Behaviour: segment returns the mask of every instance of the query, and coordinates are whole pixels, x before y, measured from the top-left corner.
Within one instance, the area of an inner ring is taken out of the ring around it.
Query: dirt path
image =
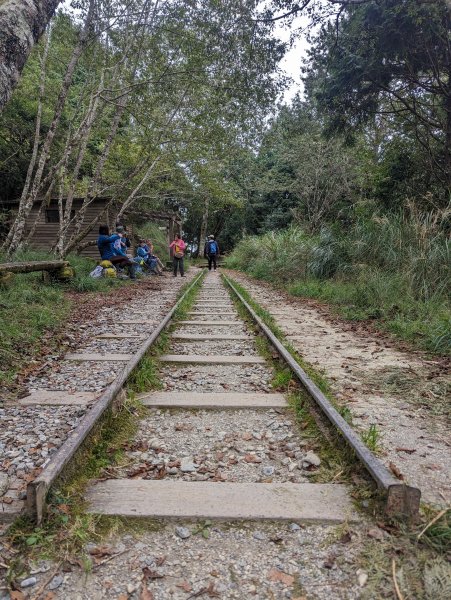
[[[421,354],[397,350],[388,341],[365,332],[360,333],[305,301],[297,299],[237,272],[230,272],[231,276],[248,290],[254,299],[271,314],[292,345],[307,362],[325,375],[337,400],[352,411],[354,428],[362,432],[368,432],[371,425],[375,425],[379,436],[380,453],[385,463],[404,476],[405,480],[421,489],[423,502],[446,506],[451,505],[451,440],[449,425],[443,413],[449,409],[449,379],[435,361],[424,358]]]

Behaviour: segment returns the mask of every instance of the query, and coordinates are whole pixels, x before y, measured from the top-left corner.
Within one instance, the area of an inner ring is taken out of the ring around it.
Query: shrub
[[[347,229],[337,226],[324,226],[318,236],[309,235],[301,227],[291,227],[285,231],[268,233],[260,237],[247,237],[239,243],[227,261],[227,265],[247,272],[254,276],[284,286],[294,295],[317,298],[337,305],[342,315],[350,319],[376,319],[386,329],[428,350],[444,354],[449,353],[451,348],[451,335],[449,301],[450,279],[450,245],[445,230],[447,211],[421,213],[409,207],[407,211],[389,216],[374,214],[356,213],[354,223]]]

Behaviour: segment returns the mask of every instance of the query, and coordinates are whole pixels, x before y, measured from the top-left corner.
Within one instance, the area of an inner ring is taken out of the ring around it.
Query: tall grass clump
[[[154,246],[154,250],[156,255],[160,257],[160,259],[164,261],[168,256],[168,250],[167,235],[166,230],[160,229],[158,225],[154,223],[147,222],[141,226],[137,227],[137,235],[139,238],[150,239]]]
[[[258,278],[276,282],[287,283],[296,278],[304,278],[307,273],[307,265],[312,249],[313,240],[299,227],[292,227],[284,231],[271,232],[259,237],[248,237],[241,241],[227,261],[227,266],[243,270]]]
[[[301,227],[293,227],[281,232],[273,232],[257,237],[247,237],[238,244],[228,261],[228,266],[242,270],[254,276],[283,286],[295,295],[319,299],[335,305],[344,317],[355,320],[372,319],[383,328],[424,349],[441,354],[447,354],[451,352],[450,287],[450,243],[446,228],[449,211],[420,212],[414,206],[407,206],[406,210],[392,215],[367,214],[356,211],[351,225],[325,225],[318,234],[310,234]]]

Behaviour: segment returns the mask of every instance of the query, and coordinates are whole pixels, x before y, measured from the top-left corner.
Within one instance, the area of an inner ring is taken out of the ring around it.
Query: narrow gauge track
[[[133,333],[113,333],[110,326],[107,333],[101,336],[109,340],[133,338],[144,339],[134,354],[130,355],[118,355],[107,354],[106,358],[124,363],[123,368],[118,370],[112,382],[93,403],[91,407],[78,424],[69,434],[65,441],[53,456],[38,477],[29,483],[27,487],[26,510],[39,524],[42,520],[47,508],[47,493],[52,485],[62,473],[100,420],[107,409],[115,403],[120,403],[124,397],[124,385],[145,355],[171,321],[175,313],[191,290],[203,276],[200,272],[188,286],[182,295],[159,323],[145,318],[145,309],[142,309],[139,318],[130,318],[117,321],[123,325],[143,326],[142,335],[138,336]],[[81,353],[66,355],[66,358],[82,362],[96,359],[95,355]],[[152,328],[149,337],[144,333],[146,325]],[[61,391],[55,395],[62,396]]]
[[[281,519],[336,522],[357,518],[345,486],[332,484],[310,484],[306,476],[293,474],[293,462],[284,460],[286,470],[275,464],[262,465],[262,473],[254,468],[263,462],[262,456],[248,455],[239,457],[240,466],[249,464],[253,466],[253,476],[232,468],[231,483],[213,487],[209,480],[226,482],[228,478],[216,470],[213,475],[192,457],[177,458],[168,454],[155,442],[152,462],[154,473],[170,473],[172,481],[158,479],[147,472],[145,479],[120,478],[92,484],[86,496],[92,512],[133,516],[241,519]],[[230,409],[245,423],[248,415],[269,411],[269,415],[286,413],[287,403],[281,394],[271,394],[268,384],[255,385],[266,368],[252,346],[252,338],[238,315],[219,276],[207,275],[191,320],[178,322],[183,329],[172,336],[178,353],[161,357],[168,369],[206,366],[208,379],[198,379],[187,390],[173,385],[174,390],[144,395],[142,402],[153,410],[163,409],[224,411]],[[418,509],[419,491],[399,483],[362,443],[309,378],[241,296],[230,280],[224,278],[228,288],[242,304],[257,325],[333,424],[340,431],[387,497],[387,511],[391,514],[414,514]],[[28,510],[40,521],[45,511],[47,492],[85,440],[106,409],[121,392],[124,384],[139,362],[169,323],[183,296],[164,318],[110,387],[105,391],[56,454],[39,477],[29,484],[27,492]],[[256,393],[245,386],[250,367],[264,370],[258,375],[250,375],[254,382],[250,389],[261,389]],[[202,348],[217,344],[224,351],[220,354],[205,354]],[[249,352],[237,354],[233,347],[234,342],[244,343]],[[295,439],[292,423],[284,439]],[[235,377],[234,369],[243,370],[244,376]],[[192,448],[192,454],[199,455],[201,448]],[[305,454],[299,446],[297,456],[302,458]],[[190,350],[193,346],[202,350],[197,354]],[[270,446],[269,456],[274,456],[274,446]],[[232,384],[226,384],[230,371]],[[200,274],[189,289],[199,281]],[[281,470],[281,477],[275,476]]]
[[[186,279],[156,278],[111,293],[116,297],[104,302],[101,296],[97,298],[98,308],[90,317],[79,322],[73,319],[69,321],[64,341],[71,349],[59,355],[47,356],[44,364],[26,378],[27,393],[15,400],[0,397],[0,419],[2,423],[0,434],[0,531],[25,511],[28,502],[32,513],[40,519],[44,500],[33,495],[40,494],[45,498],[45,488],[53,482],[53,476],[72,458],[74,444],[83,438],[82,429],[95,411],[101,411],[107,399],[120,393],[121,382],[133,368],[140,355],[151,345],[154,338],[149,338],[166,317],[170,318],[181,289],[200,274],[194,269],[188,272]],[[84,304],[91,311],[93,300]]]
[[[258,316],[229,279],[225,277],[225,281],[234,294],[246,309],[254,322],[265,335],[282,360],[288,365],[297,379],[305,389],[330,423],[340,434],[356,455],[362,464],[372,477],[385,499],[385,512],[389,515],[415,517],[418,513],[420,505],[421,491],[417,488],[407,485],[396,478],[375,455],[371,452],[358,435],[334,407],[318,387],[300,366],[281,342]]]

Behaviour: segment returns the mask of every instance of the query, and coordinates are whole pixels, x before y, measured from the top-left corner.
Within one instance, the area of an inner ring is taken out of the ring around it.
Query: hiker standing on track
[[[177,271],[180,270],[181,277],[184,277],[184,257],[186,246],[185,242],[181,238],[178,234],[175,237],[173,242],[169,246],[173,253],[173,276],[176,277],[177,275]]]
[[[213,265],[215,272],[217,268],[217,264],[216,260],[219,255],[219,246],[215,239],[214,235],[209,235],[204,247],[204,257],[208,259],[208,269],[211,271]]]

